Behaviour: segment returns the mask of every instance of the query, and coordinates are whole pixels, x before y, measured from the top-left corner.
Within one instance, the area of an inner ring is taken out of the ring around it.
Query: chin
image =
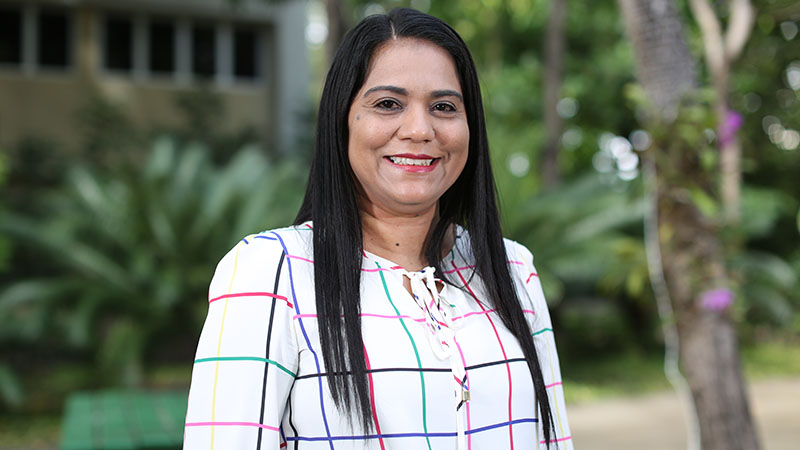
[[[438,204],[439,197],[432,197],[428,195],[423,196],[412,196],[398,197],[394,199],[395,203],[400,211],[418,213],[424,212]]]

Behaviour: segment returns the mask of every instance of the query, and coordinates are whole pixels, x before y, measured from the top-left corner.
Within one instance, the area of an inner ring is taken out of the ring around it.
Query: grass
[[[741,351],[745,375],[748,380],[776,377],[800,377],[800,341],[767,341],[754,346],[745,347]]]
[[[566,399],[568,403],[580,403],[589,402],[602,398],[618,396],[628,396],[670,388],[663,371],[663,357],[658,354],[645,354],[629,352],[610,357],[586,359],[579,361],[562,363],[562,372]]]
[[[35,450],[54,449],[58,446],[61,421],[61,416],[57,414],[35,414],[37,415],[4,413],[0,417],[0,448],[7,450]]]
[[[562,361],[562,373],[564,380],[566,399],[568,403],[585,403],[608,397],[637,395],[671,388],[664,374],[663,365],[663,354],[624,353],[613,357],[590,359],[572,362]],[[741,359],[746,380],[750,382],[762,379],[800,376],[800,342],[775,340],[741,348]]]

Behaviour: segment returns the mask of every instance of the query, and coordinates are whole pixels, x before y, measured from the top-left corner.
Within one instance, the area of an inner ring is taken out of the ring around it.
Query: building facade
[[[176,94],[203,89],[214,93],[221,100],[224,112],[218,125],[223,131],[247,127],[257,130],[268,144],[285,151],[291,148],[298,136],[300,119],[307,106],[308,76],[305,37],[306,10],[304,0],[0,0],[0,147],[12,146],[25,136],[40,135],[70,145],[81,145],[75,115],[93,95],[99,95],[123,107],[127,116],[137,125],[169,128],[182,119],[175,105]]]

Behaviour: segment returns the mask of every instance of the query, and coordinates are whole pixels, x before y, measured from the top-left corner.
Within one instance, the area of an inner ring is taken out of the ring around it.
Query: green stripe
[[[278,362],[266,358],[258,357],[211,357],[207,358],[201,358],[194,361],[196,363],[219,361],[252,361],[265,362],[273,365],[277,367],[281,370],[285,372],[293,377],[296,377],[296,374],[292,372]]]
[[[532,336],[535,336],[539,334],[543,333],[547,331],[553,332],[553,329],[551,328],[545,328],[543,329],[538,331],[532,334]]]
[[[432,450],[428,435],[426,411],[426,396],[423,372],[420,371],[421,386],[422,392],[422,404],[423,426],[424,432],[426,435],[426,439],[429,450]],[[404,322],[403,318],[399,319],[411,342],[417,361],[419,369],[422,369],[420,357],[416,346],[414,340]],[[399,311],[394,304],[392,300],[382,271],[378,271],[387,297],[397,316],[401,315]],[[381,268],[379,263],[375,261],[376,267]]]

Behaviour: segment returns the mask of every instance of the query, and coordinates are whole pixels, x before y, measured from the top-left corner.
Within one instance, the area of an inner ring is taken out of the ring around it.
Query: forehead
[[[452,89],[460,92],[461,88],[458,73],[453,59],[449,52],[442,47],[427,40],[411,38],[401,38],[387,41],[376,49],[371,59],[364,83],[361,88],[362,92],[376,85],[393,85],[409,89],[417,88],[422,89]]]

